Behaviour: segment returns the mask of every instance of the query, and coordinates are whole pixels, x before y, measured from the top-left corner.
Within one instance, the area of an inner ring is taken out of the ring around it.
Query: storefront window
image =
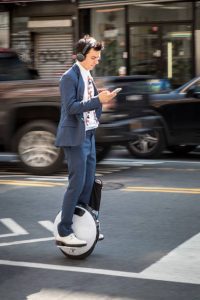
[[[9,16],[8,12],[0,12],[0,48],[9,48]]]
[[[166,21],[170,21],[191,20],[192,18],[192,2],[183,2],[179,3],[148,3],[134,4],[129,6],[128,17],[128,22],[139,22]]]
[[[125,9],[122,7],[112,8],[101,8],[92,10],[92,34],[96,39],[104,42],[104,47],[106,48],[102,52],[102,60],[100,64],[96,67],[94,76],[111,76],[122,75],[126,74],[126,64],[125,41],[125,23],[124,19]]]
[[[192,75],[192,55],[191,51],[192,39],[192,30],[191,25],[188,24],[166,23],[154,25],[148,24],[132,24],[129,28],[129,44],[130,74],[143,74],[154,75],[160,77],[166,77],[171,80],[174,87],[176,87],[190,79]]]
[[[198,1],[197,0],[195,9],[196,15],[196,26],[195,26],[197,30],[200,30],[200,1]]]

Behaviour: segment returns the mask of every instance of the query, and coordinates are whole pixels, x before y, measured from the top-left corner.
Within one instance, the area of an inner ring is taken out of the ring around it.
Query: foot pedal
[[[60,241],[58,241],[56,240],[55,242],[58,248],[62,248],[60,247],[64,248],[62,247],[71,248],[77,248],[84,247],[88,244],[82,245],[69,245],[64,243]]]

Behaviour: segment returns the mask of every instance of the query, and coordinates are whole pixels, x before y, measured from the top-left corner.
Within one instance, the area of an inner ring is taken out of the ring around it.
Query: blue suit
[[[58,231],[61,236],[66,236],[72,233],[72,219],[76,204],[81,203],[88,204],[89,202],[95,176],[96,164],[95,135],[94,137],[95,130],[91,130],[85,131],[85,125],[83,115],[83,113],[91,110],[95,110],[97,118],[99,119],[102,111],[102,106],[97,95],[98,93],[94,84],[94,97],[90,100],[86,102],[83,102],[84,87],[84,82],[81,75],[79,67],[75,64],[62,75],[60,82],[61,104],[61,114],[56,137],[56,146],[63,148],[68,165],[69,181],[68,187],[65,193],[63,201],[61,222],[58,226]]]
[[[57,133],[56,142],[56,146],[60,147],[71,146],[75,146],[79,145],[84,141],[85,137],[85,126],[83,118],[83,112],[94,110],[96,111],[96,115],[98,119],[100,118],[102,107],[100,102],[98,96],[96,96],[90,100],[86,102],[82,102],[83,98],[84,90],[84,83],[78,66],[75,63],[68,71],[63,74],[60,81],[61,105],[61,115]],[[95,95],[99,94],[98,93],[96,87],[94,86]]]

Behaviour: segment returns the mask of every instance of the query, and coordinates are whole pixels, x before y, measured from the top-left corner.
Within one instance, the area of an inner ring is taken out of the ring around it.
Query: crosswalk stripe
[[[11,246],[19,245],[24,244],[28,244],[42,242],[50,241],[55,240],[55,237],[48,237],[44,238],[38,238],[25,240],[21,240],[17,241],[9,242],[0,243],[0,247]]]
[[[195,284],[200,284],[200,254],[199,256],[200,250],[200,232],[173,250],[157,262],[150,266],[140,273],[141,275],[149,278],[149,279],[179,282]]]
[[[62,266],[56,266],[56,269],[62,271],[68,271],[89,273],[109,275],[114,276],[118,276],[130,278],[134,278],[166,281],[171,282],[175,282],[195,284],[200,284],[200,255],[199,257],[200,249],[200,232],[171,251],[166,255],[156,262],[145,269],[139,273],[129,272],[123,272],[115,270],[93,269],[76,268],[70,269],[70,267],[62,268]],[[14,235],[27,234],[29,233],[12,219],[8,218],[3,218],[5,219],[0,219],[0,222],[8,228],[14,233],[9,236]],[[0,264],[27,267],[51,269],[55,269],[52,265],[21,262],[16,262],[4,260],[0,260]],[[0,247],[34,243],[51,241],[54,240],[54,237],[48,237],[44,238],[40,238],[0,243]],[[51,232],[53,232],[53,222],[49,220],[38,221],[38,223]],[[0,237],[4,237],[7,235],[1,235]]]
[[[165,256],[158,261],[142,271],[138,273],[114,270],[76,267],[39,263],[19,261],[0,260],[0,265],[5,265],[23,267],[44,269],[53,270],[72,272],[96,274],[97,275],[99,274],[109,276],[144,279],[149,280],[157,280],[162,281],[195,284],[200,285],[200,255],[199,257],[200,249],[200,233],[197,234],[170,252]],[[7,243],[7,246],[11,245],[17,245],[27,243],[40,242],[45,241],[49,241],[55,239],[52,237],[50,238],[45,238],[21,241],[17,241],[12,243]],[[6,243],[0,244],[0,246],[6,246]]]
[[[9,230],[13,233],[5,234],[0,235],[0,238],[5,237],[21,235],[24,235],[29,234],[26,230],[13,220],[14,219],[8,218],[2,218],[4,219],[0,219],[0,222],[9,229]]]
[[[52,222],[48,220],[43,220],[45,221],[38,221],[38,223],[48,230],[48,231],[53,232],[53,226],[54,226],[53,222]]]

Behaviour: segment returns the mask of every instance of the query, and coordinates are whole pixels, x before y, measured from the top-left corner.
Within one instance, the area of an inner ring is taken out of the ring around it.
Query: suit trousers
[[[67,236],[73,232],[72,227],[72,220],[76,205],[81,203],[85,204],[89,203],[93,185],[95,177],[96,165],[96,160],[95,137],[95,130],[88,130],[84,141],[81,145],[77,146],[63,147],[65,156],[68,166],[68,186],[64,196],[62,208],[61,221],[58,226],[58,232],[60,236]]]

